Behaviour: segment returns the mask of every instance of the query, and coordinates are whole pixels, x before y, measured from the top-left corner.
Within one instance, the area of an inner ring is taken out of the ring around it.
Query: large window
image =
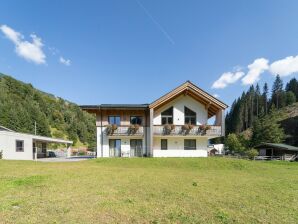
[[[194,139],[185,139],[184,142],[184,150],[196,150],[196,140]]]
[[[133,157],[142,157],[143,155],[142,139],[131,139],[130,142],[130,156]]]
[[[161,139],[161,150],[167,150],[168,148],[168,144],[167,139]]]
[[[189,124],[196,125],[196,112],[193,111],[186,107],[184,107],[185,120],[185,124]]]
[[[142,117],[140,116],[131,116],[130,119],[130,123],[132,124],[136,124],[141,125],[142,123]]]
[[[110,157],[121,157],[121,140],[119,139],[110,139],[109,142]]]
[[[22,140],[16,140],[16,152],[24,152],[24,141]]]
[[[161,113],[161,117],[162,125],[167,124],[173,124],[173,107],[170,107],[170,108],[166,110]]]
[[[121,123],[120,119],[120,116],[109,116],[108,119],[109,124],[112,124],[110,125],[115,124],[119,126],[120,126],[120,121]]]

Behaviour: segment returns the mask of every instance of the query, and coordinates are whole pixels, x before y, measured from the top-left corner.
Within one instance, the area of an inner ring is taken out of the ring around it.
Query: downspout
[[[144,128],[145,146],[146,154],[146,158],[148,155],[148,151],[147,153],[148,149],[148,145],[147,130],[147,107],[145,110],[145,115]]]
[[[99,105],[100,112],[101,126],[101,157],[103,157],[103,135],[102,120],[102,111],[100,106]]]

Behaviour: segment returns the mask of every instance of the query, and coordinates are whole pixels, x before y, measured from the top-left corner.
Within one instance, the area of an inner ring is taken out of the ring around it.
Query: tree
[[[268,112],[268,86],[266,82],[263,87],[263,94],[262,94],[264,106],[264,113],[267,114]]]
[[[274,106],[278,109],[284,106],[284,103],[282,99],[283,87],[283,82],[280,77],[281,76],[277,75],[275,80],[273,84],[272,91],[272,103],[276,105]]]
[[[253,130],[252,142],[254,146],[259,145],[259,144],[264,142],[271,143],[281,143],[285,138],[284,130],[281,128],[277,121],[277,116],[278,116],[275,109],[273,107],[270,114],[264,117],[259,119],[254,123]]]
[[[230,151],[237,152],[243,152],[245,151],[245,147],[242,144],[238,138],[236,134],[229,134],[226,139],[225,141],[225,145],[227,146]]]
[[[287,91],[285,94],[286,101],[286,105],[290,105],[296,102],[296,98],[295,94],[291,91]]]
[[[297,101],[298,101],[298,81],[294,78],[290,80],[288,84],[287,83],[285,90],[286,88],[287,93],[289,91],[292,91],[293,92],[295,96]]]

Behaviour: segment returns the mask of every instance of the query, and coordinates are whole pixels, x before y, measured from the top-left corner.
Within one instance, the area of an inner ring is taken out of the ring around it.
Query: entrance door
[[[109,149],[110,155],[108,156],[113,157],[121,157],[121,140],[119,139],[110,139],[109,142]]]
[[[143,155],[142,143],[142,139],[131,139],[130,142],[130,156],[133,157],[142,157]]]

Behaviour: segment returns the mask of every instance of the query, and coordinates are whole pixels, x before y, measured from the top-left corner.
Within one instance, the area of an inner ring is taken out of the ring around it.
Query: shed
[[[277,157],[275,158],[280,157],[281,160],[289,160],[296,155],[298,155],[298,147],[293,146],[285,144],[279,143],[263,143],[255,147],[259,152],[259,156],[268,157],[273,157],[271,158]]]

